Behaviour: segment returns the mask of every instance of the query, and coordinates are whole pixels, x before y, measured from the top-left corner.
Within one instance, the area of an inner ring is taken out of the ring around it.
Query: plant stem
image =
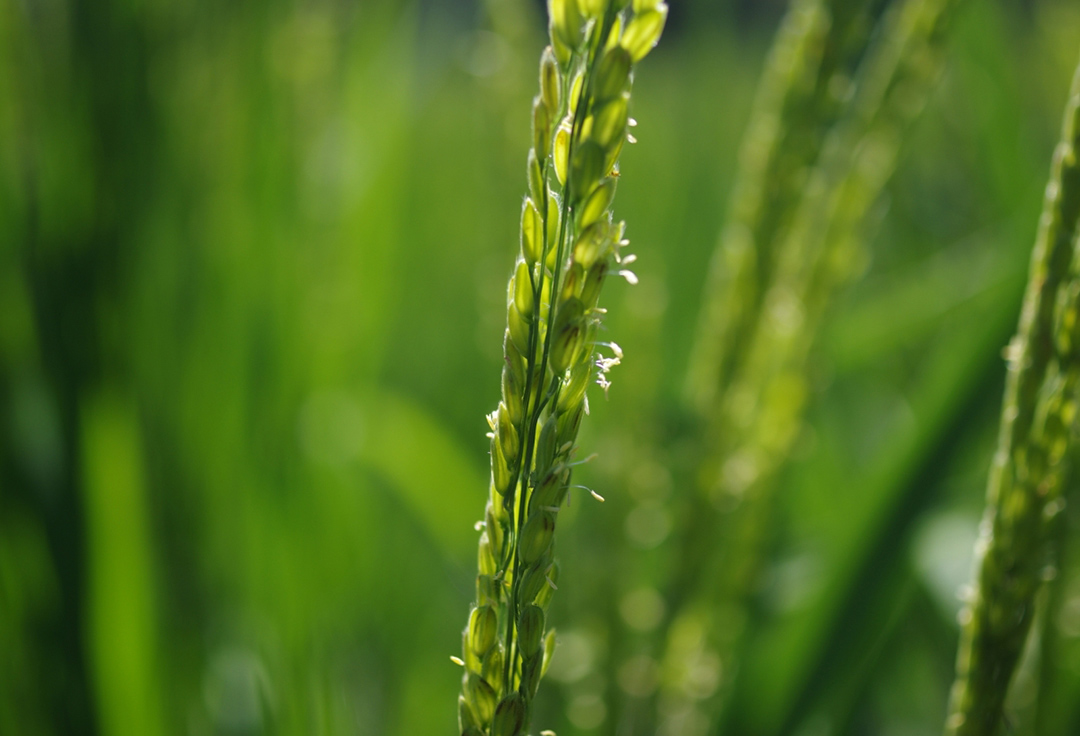
[[[1017,334],[1007,349],[1008,373],[997,449],[989,474],[986,510],[976,551],[976,572],[969,602],[962,613],[962,632],[946,730],[948,736],[992,736],[1002,724],[1004,699],[1035,613],[1035,596],[1054,560],[1048,525],[1062,509],[1061,493],[1068,469],[1068,452],[1076,425],[1077,387],[1080,382],[1080,260],[1077,256],[1077,232],[1080,213],[1080,164],[1076,158],[1080,144],[1080,68],[1073,80],[1064,120],[1062,139],[1055,152]]]

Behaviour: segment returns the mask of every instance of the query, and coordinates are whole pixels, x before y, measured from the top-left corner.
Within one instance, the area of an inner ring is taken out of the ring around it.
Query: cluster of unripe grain
[[[543,52],[540,67],[540,92],[533,101],[532,146],[527,159],[528,196],[522,206],[520,251],[508,289],[501,402],[491,416],[491,483],[479,546],[476,603],[463,636],[463,685],[459,703],[459,725],[462,736],[515,736],[527,732],[531,703],[554,650],[554,631],[546,628],[546,611],[559,572],[554,559],[554,534],[558,513],[569,491],[577,432],[587,407],[585,391],[593,372],[597,330],[603,311],[597,304],[606,274],[620,259],[624,223],[614,221],[610,209],[616,186],[618,156],[629,137],[629,94],[633,65],[649,52],[660,36],[668,8],[655,0],[601,0],[549,0],[551,45]],[[598,362],[604,372],[610,360]]]
[[[730,621],[743,622],[772,525],[774,482],[801,429],[808,389],[808,358],[824,316],[839,287],[854,276],[881,191],[892,174],[900,144],[944,66],[944,41],[960,0],[793,0],[770,59],[742,154],[731,214],[716,252],[689,374],[687,397],[701,417],[702,450],[696,471],[700,492],[681,513],[689,520],[675,566],[685,576],[671,589],[692,591],[674,604],[662,671],[685,672],[685,661],[716,656],[727,673],[738,671],[738,629]],[[660,681],[658,704],[661,735],[682,733],[685,721],[718,722],[735,680],[726,676],[706,698],[687,676],[671,675]],[[693,626],[702,630],[695,650],[687,650],[682,633]],[[722,626],[712,622],[715,610],[733,612]]]
[[[854,88],[859,65],[868,46],[881,3],[870,0],[793,0],[772,48],[740,154],[740,166],[730,213],[713,257],[688,377],[687,392],[697,411],[712,412],[739,368],[761,320],[777,261],[806,190],[808,175],[816,164],[828,132],[845,111],[847,100]]]
[[[988,482],[987,511],[977,549],[977,572],[969,603],[961,615],[962,634],[946,729],[947,736],[977,736],[999,732],[1002,721],[1005,697],[1034,617],[1036,593],[1055,563],[1048,527],[1064,506],[1062,492],[1077,425],[1077,389],[1080,384],[1080,242],[1080,78],[1078,68],[1065,115],[1063,138],[1055,153],[1017,336],[1007,350],[1009,368],[998,447]]]

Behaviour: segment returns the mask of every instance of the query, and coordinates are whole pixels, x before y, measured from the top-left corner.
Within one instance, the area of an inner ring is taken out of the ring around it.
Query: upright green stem
[[[771,520],[773,482],[800,430],[807,393],[807,362],[822,319],[839,285],[851,276],[870,211],[893,170],[904,132],[921,107],[943,66],[945,32],[960,0],[897,0],[890,5],[875,34],[871,3],[795,1],[772,55],[758,118],[770,134],[765,142],[752,140],[758,133],[751,130],[731,223],[725,230],[716,260],[735,282],[725,293],[708,296],[688,392],[694,410],[703,416],[703,446],[697,471],[699,495],[687,502],[688,532],[681,541],[671,599],[671,634],[662,666],[667,674],[658,709],[674,714],[661,722],[663,733],[676,732],[679,717],[720,718],[730,678],[704,699],[694,687],[692,674],[683,663],[705,658],[719,660],[726,672],[736,671],[740,629],[747,620],[744,607],[755,580]],[[802,139],[785,130],[802,124],[812,132]],[[843,105],[831,98],[838,88],[847,88]],[[727,316],[714,311],[717,302],[730,306]]]
[[[976,551],[977,565],[971,597],[962,614],[962,634],[946,729],[948,736],[993,736],[1002,726],[1004,699],[1035,613],[1035,596],[1053,562],[1048,533],[1049,523],[1063,507],[1061,496],[1078,409],[1077,387],[1080,382],[1080,264],[1077,235],[1080,206],[1080,68],[1073,81],[1064,121],[1062,139],[1055,152],[1017,334],[1007,349],[1008,373],[998,444],[988,482],[986,511]]]
[[[551,42],[541,58],[540,93],[533,102],[533,147],[528,158],[529,196],[522,210],[522,247],[509,288],[501,403],[489,419],[491,427],[491,488],[479,547],[476,603],[463,636],[463,675],[458,724],[463,736],[517,736],[528,731],[532,700],[554,649],[554,632],[546,628],[546,611],[558,569],[553,557],[556,516],[568,492],[578,429],[585,409],[585,388],[593,371],[595,336],[603,311],[598,306],[600,287],[612,263],[618,263],[624,224],[613,222],[610,207],[614,193],[617,159],[627,135],[629,92],[632,68],[656,44],[666,17],[666,6],[654,0],[635,0],[632,13],[626,0],[550,0]],[[549,183],[551,170],[562,187],[560,204]]]
[[[777,258],[802,199],[807,172],[813,169],[830,128],[844,112],[845,87],[851,87],[874,26],[874,3],[870,0],[793,0],[772,47],[740,155],[740,168],[727,222],[713,257],[687,381],[687,397],[701,411],[715,403],[741,362],[745,347],[761,319],[764,301],[774,274]]]

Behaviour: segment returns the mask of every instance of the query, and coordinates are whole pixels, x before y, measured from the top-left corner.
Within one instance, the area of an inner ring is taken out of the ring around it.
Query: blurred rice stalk
[[[942,67],[942,43],[955,3],[912,0],[891,5],[877,21],[881,6],[871,3],[794,3],[774,48],[745,146],[732,212],[716,256],[687,388],[691,404],[701,417],[705,441],[695,476],[696,496],[684,500],[679,516],[688,530],[670,566],[675,578],[667,584],[668,642],[661,663],[657,716],[661,733],[704,733],[718,717],[731,685],[745,619],[744,606],[759,570],[771,520],[771,493],[775,477],[799,431],[806,396],[806,359],[823,315],[837,289],[859,271],[865,237],[872,224],[873,206],[892,171],[905,129],[921,109]]]
[[[990,469],[985,514],[976,548],[974,580],[961,619],[963,626],[946,728],[948,734],[982,734],[996,731],[1003,723],[1006,695],[1011,685],[1019,689],[1026,679],[1026,667],[1018,666],[1036,614],[1047,574],[1056,574],[1056,518],[1064,509],[1064,487],[1068,481],[1080,366],[1076,365],[1077,274],[1080,268],[1074,253],[1080,206],[1080,169],[1077,164],[1077,146],[1080,139],[1080,69],[1072,82],[1061,141],[1056,148],[1018,329],[1005,354],[1009,365],[998,447]]]

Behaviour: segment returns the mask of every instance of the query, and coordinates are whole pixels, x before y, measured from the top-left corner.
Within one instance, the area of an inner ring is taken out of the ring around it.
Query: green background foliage
[[[484,416],[498,399],[506,282],[516,250],[535,71],[544,37],[542,4],[522,0],[257,3],[0,0],[0,734],[452,734],[460,672],[453,664],[475,576],[476,522],[484,510],[488,445]],[[933,735],[940,731],[957,642],[958,587],[967,581],[1005,376],[1001,353],[1014,329],[1047,172],[1080,39],[1080,9],[1068,0],[969,2],[950,34],[948,70],[907,140],[872,227],[860,276],[831,307],[811,358],[808,419],[782,472],[738,663],[699,662],[702,689],[732,683],[724,733]],[[633,734],[636,703],[657,686],[645,652],[664,603],[653,596],[665,549],[681,536],[671,504],[680,493],[680,401],[708,264],[721,229],[754,91],[782,10],[781,3],[675,0],[662,43],[636,74],[633,104],[638,144],[625,148],[615,213],[626,220],[641,284],[609,283],[606,328],[626,353],[607,400],[594,388],[581,446],[600,455],[574,477],[607,497],[603,506],[580,494],[560,516],[561,577],[550,615],[561,642],[538,699],[534,726],[567,734]],[[1080,732],[1080,546],[1073,538],[1051,583],[1007,711],[1017,732],[1052,735]]]

